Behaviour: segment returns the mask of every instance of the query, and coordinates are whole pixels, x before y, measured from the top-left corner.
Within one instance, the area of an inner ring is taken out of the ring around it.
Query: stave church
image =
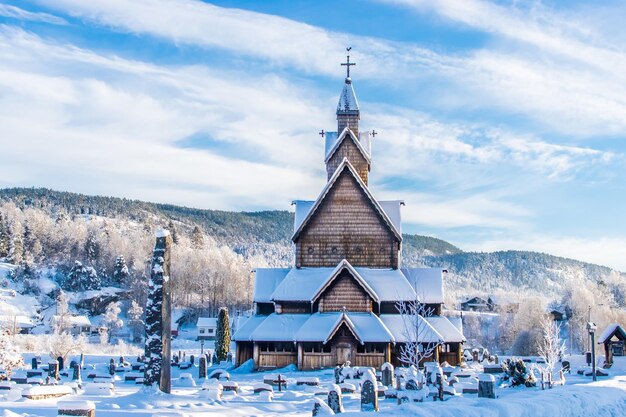
[[[428,359],[455,365],[460,365],[464,338],[460,326],[442,315],[444,270],[435,268],[403,268],[401,264],[402,236],[401,213],[403,201],[378,201],[367,187],[372,163],[372,145],[375,132],[360,131],[360,111],[350,74],[351,63],[349,55],[346,63],[347,73],[337,107],[337,132],[321,132],[325,142],[324,154],[327,182],[316,199],[295,201],[295,218],[292,239],[295,246],[295,268],[257,268],[255,275],[254,300],[255,314],[238,329],[235,335],[237,365],[253,358],[255,369],[272,369],[294,364],[301,370],[331,367],[349,362],[354,366],[380,367],[385,362],[403,366],[399,353],[413,333],[407,330],[407,316],[400,313],[402,303],[420,303],[429,314],[419,318],[423,326],[414,337],[418,343],[437,345]]]

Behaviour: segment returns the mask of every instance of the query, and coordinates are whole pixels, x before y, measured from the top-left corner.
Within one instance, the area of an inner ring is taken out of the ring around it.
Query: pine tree
[[[100,247],[95,232],[90,231],[87,236],[85,243],[85,256],[89,261],[94,262],[98,260],[100,253]]]
[[[115,284],[123,284],[127,283],[128,278],[130,274],[129,269],[126,263],[125,259],[123,255],[118,255],[115,261],[115,265],[113,275],[113,279]]]
[[[173,220],[170,219],[167,226],[172,238],[172,242],[175,244],[179,244],[179,240],[176,227],[175,226]]]
[[[65,284],[65,288],[71,291],[82,291],[99,289],[101,285],[100,277],[99,276],[94,268],[85,266],[79,261],[75,261],[75,263],[68,274]]]
[[[228,310],[225,306],[219,309],[216,333],[215,352],[219,361],[223,361],[227,359],[227,356],[230,349],[230,327],[229,323]]]
[[[192,242],[194,248],[198,249],[203,247],[204,245],[204,236],[202,231],[198,225],[196,225],[193,230],[191,238]]]

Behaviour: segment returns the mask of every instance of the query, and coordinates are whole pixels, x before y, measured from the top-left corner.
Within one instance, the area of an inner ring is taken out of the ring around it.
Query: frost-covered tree
[[[227,356],[230,349],[230,328],[228,310],[226,307],[221,307],[218,314],[216,333],[215,352],[219,361],[223,361],[227,359]]]
[[[7,257],[8,262],[12,263],[17,265],[21,263],[23,258],[23,235],[22,237],[23,229],[21,223],[14,220],[10,232],[11,234],[9,246],[9,251]]]
[[[171,235],[173,244],[177,244],[179,243],[179,239],[177,229],[172,219],[170,219],[167,228]]]
[[[400,349],[400,353],[399,358],[405,365],[410,366],[420,367],[426,359],[433,357],[438,346],[443,342],[432,330],[432,328],[424,318],[434,315],[434,310],[419,301],[418,297],[408,302],[397,302],[396,306],[402,319],[403,327],[402,332],[406,342]]]
[[[107,329],[108,338],[108,342],[110,342],[112,337],[123,325],[123,321],[119,317],[121,310],[119,302],[112,302],[107,305],[105,313],[103,319],[103,324]]]
[[[198,225],[195,225],[192,231],[192,235],[191,237],[192,243],[194,248],[199,249],[203,247],[204,245],[204,235],[202,231]]]
[[[74,265],[69,272],[65,284],[66,288],[71,291],[82,291],[99,289],[101,285],[100,277],[98,275],[96,271],[93,267],[88,267],[84,265],[79,261],[75,261]]]
[[[48,350],[51,357],[54,358],[61,357],[65,360],[72,353],[78,353],[85,349],[87,341],[83,334],[75,337],[66,332],[50,335],[48,339]]]
[[[556,367],[565,351],[565,345],[560,336],[561,328],[561,324],[551,319],[548,315],[544,315],[541,321],[541,328],[542,336],[537,347],[538,354],[545,359],[546,369],[550,374],[554,373]]]
[[[60,290],[57,296],[56,301],[56,312],[55,317],[53,322],[53,326],[52,330],[54,334],[59,334],[65,332],[69,328],[70,322],[69,324],[70,317],[68,299],[66,293],[62,290]]]
[[[113,277],[114,283],[118,285],[127,283],[128,278],[130,274],[129,269],[126,263],[126,261],[123,255],[119,255],[116,257]]]
[[[127,315],[129,319],[129,323],[133,334],[133,341],[140,341],[144,330],[144,323],[142,319],[143,313],[143,308],[133,299],[130,306],[128,310]]]
[[[19,352],[17,346],[13,342],[12,336],[7,331],[0,331],[0,369],[5,370],[7,374],[7,378],[10,379],[13,370],[24,365],[22,356]]]
[[[8,227],[3,216],[2,211],[0,211],[0,260],[8,256],[9,251],[10,239]]]

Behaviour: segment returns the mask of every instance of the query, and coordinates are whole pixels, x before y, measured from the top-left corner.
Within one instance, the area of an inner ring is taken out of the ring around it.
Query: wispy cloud
[[[0,3],[0,16],[21,20],[25,20],[60,25],[65,25],[69,23],[66,20],[60,17],[48,13],[38,12],[31,12],[23,9],[16,6]]]

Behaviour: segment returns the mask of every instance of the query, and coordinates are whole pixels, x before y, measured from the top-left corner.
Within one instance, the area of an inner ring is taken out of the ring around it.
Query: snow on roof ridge
[[[365,193],[383,219],[388,225],[399,241],[402,241],[402,236],[382,207],[371,193],[348,159],[344,157],[341,163],[335,171],[330,179],[325,186],[307,215],[298,228],[292,236],[292,241],[299,235],[303,228],[310,219],[312,214],[313,214],[339,177],[345,168],[352,174],[357,183]]]
[[[157,238],[160,238],[165,237],[170,235],[170,233],[168,230],[164,229],[158,229],[155,234]]]
[[[338,275],[343,268],[348,269],[352,274],[372,297],[377,303],[380,303],[380,298],[374,290],[350,263],[347,259],[343,258],[339,263],[324,282],[318,288],[311,300],[311,304],[320,296],[323,291]]]
[[[326,164],[328,161],[336,151],[341,143],[346,136],[350,136],[353,141],[357,147],[369,163],[371,163],[371,156],[367,150],[363,146],[352,130],[347,127],[345,127],[341,133],[337,137],[333,145],[330,149],[326,154],[325,159]]]

